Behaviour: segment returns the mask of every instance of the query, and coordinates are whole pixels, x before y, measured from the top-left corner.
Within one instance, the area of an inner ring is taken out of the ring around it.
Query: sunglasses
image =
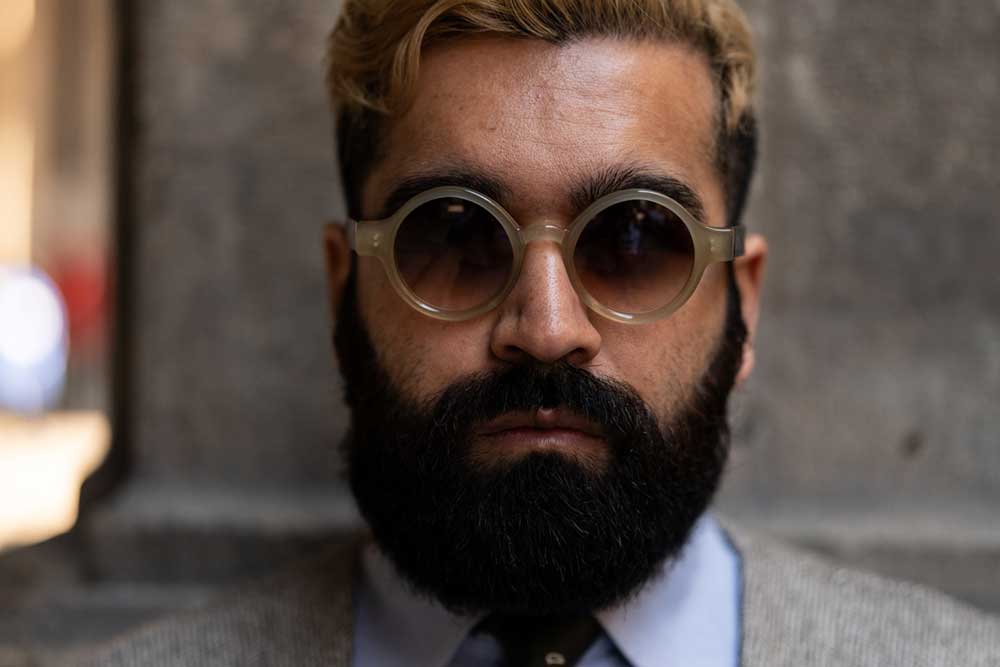
[[[497,202],[467,187],[436,187],[414,196],[388,218],[375,221],[348,221],[347,233],[350,246],[359,256],[378,257],[396,291],[410,306],[431,317],[449,321],[469,320],[494,309],[506,298],[518,280],[528,242],[549,241],[560,244],[567,275],[583,303],[602,316],[623,323],[647,323],[667,316],[681,307],[694,292],[706,268],[712,263],[730,261],[743,254],[745,227],[717,228],[702,224],[672,198],[651,190],[631,189],[610,193],[591,204],[567,227],[543,223],[521,227]]]

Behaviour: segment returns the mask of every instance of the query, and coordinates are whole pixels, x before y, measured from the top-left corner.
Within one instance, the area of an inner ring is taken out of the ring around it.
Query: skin
[[[707,225],[725,227],[725,206],[721,179],[713,162],[717,95],[706,58],[686,45],[596,38],[559,46],[537,41],[479,37],[436,47],[425,53],[413,105],[390,125],[385,154],[366,183],[362,193],[363,219],[377,218],[390,191],[403,180],[428,173],[469,169],[501,181],[507,194],[500,202],[523,227],[541,222],[567,227],[578,212],[569,195],[574,186],[611,167],[643,167],[683,181],[701,200]],[[691,395],[722,335],[726,300],[726,271],[720,263],[709,268],[691,299],[669,318],[641,326],[612,322],[589,310],[578,297],[569,280],[557,244],[541,242],[529,244],[519,282],[500,307],[474,320],[457,323],[440,322],[415,311],[398,298],[376,258],[358,258],[358,303],[378,355],[396,385],[413,400],[424,400],[469,374],[532,360],[549,364],[563,359],[601,376],[629,383],[663,421]],[[568,428],[552,434],[528,427],[508,436],[483,438],[476,456],[483,462],[519,456],[536,448],[559,447],[592,463],[598,461],[593,436]],[[737,382],[747,379],[754,365],[753,338],[757,323],[760,287],[768,247],[761,236],[750,234],[745,255],[734,264],[749,336]],[[334,311],[341,300],[351,256],[341,227],[329,227],[326,240],[330,293]]]

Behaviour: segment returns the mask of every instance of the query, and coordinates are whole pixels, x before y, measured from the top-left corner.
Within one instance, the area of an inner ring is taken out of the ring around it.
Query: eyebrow
[[[705,209],[702,200],[693,188],[677,177],[646,166],[613,165],[587,177],[570,189],[569,200],[575,212],[579,213],[595,201],[614,192],[627,189],[642,189],[655,191],[673,199],[686,209],[697,221],[704,223]],[[464,168],[449,168],[406,178],[395,185],[387,196],[379,212],[377,219],[389,218],[410,199],[425,191],[436,187],[453,186],[469,188],[489,197],[502,205],[511,199],[513,193],[499,178],[473,169]]]
[[[395,185],[387,196],[378,216],[378,220],[390,217],[410,199],[427,190],[438,187],[449,186],[464,187],[478,192],[497,202],[502,202],[510,197],[510,192],[502,182],[494,177],[467,169],[447,169],[436,172],[407,178]]]
[[[699,222],[705,223],[705,208],[702,200],[694,189],[679,178],[652,168],[618,165],[609,167],[588,178],[571,190],[570,197],[575,210],[580,211],[602,197],[617,191],[629,189],[638,189],[651,190],[667,196],[674,200],[687,210]]]

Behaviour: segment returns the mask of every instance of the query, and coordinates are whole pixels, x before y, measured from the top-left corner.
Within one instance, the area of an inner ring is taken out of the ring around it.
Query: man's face
[[[625,517],[595,508],[592,516],[619,523],[630,519],[624,475],[650,474],[650,486],[662,482],[678,494],[689,476],[701,504],[679,518],[669,543],[645,549],[672,551],[710,497],[718,476],[721,423],[701,420],[706,409],[720,417],[734,376],[748,373],[753,357],[726,347],[727,273],[723,264],[710,267],[691,299],[669,318],[645,325],[616,324],[586,309],[573,289],[556,243],[529,243],[518,283],[498,309],[464,323],[441,322],[414,311],[399,298],[376,258],[358,258],[352,327],[365,332],[341,337],[365,342],[340,344],[342,357],[371,349],[385,387],[367,387],[365,404],[354,409],[355,442],[352,451],[352,486],[384,547],[395,540],[398,564],[423,536],[411,532],[403,539],[387,517],[408,507],[373,509],[372,505],[404,492],[390,486],[373,492],[378,467],[400,466],[382,453],[418,446],[434,461],[430,475],[448,471],[412,491],[414,504],[455,481],[452,468],[485,476],[475,491],[457,481],[452,500],[473,495],[483,502],[512,488],[496,483],[504,470],[529,471],[509,483],[530,499],[537,481],[590,486],[610,498],[609,507],[626,507]],[[382,154],[362,192],[362,219],[376,219],[392,212],[400,185],[417,180],[437,184],[489,181],[500,203],[522,227],[539,223],[567,226],[580,211],[580,192],[602,193],[635,186],[622,176],[672,179],[685,185],[698,200],[698,214],[707,225],[725,226],[724,195],[714,160],[718,101],[707,59],[683,45],[590,39],[559,46],[528,40],[472,39],[430,49],[423,58],[414,104],[389,124]],[[606,403],[635,423],[617,457],[609,428],[572,422],[580,412],[554,406],[522,404],[483,423],[458,425],[447,447],[428,442],[413,443],[393,428],[422,433],[443,432],[433,406],[447,404],[449,418],[492,384],[470,384],[470,378],[495,378],[510,370],[532,369],[505,383],[547,398],[558,393],[550,377],[577,386],[573,373],[544,374],[551,367],[584,371],[573,400],[577,406]],[[763,244],[752,238],[747,258],[734,268],[743,303],[743,319],[753,329]],[[341,303],[347,257],[342,241],[329,244],[334,304]],[[653,525],[661,519],[652,508],[676,506],[677,497],[658,497],[633,513]],[[430,592],[446,598],[431,578],[412,571],[430,565],[411,562],[401,568]],[[631,590],[652,568],[644,565],[616,592],[592,597],[605,603]],[[523,550],[545,555],[547,527],[542,523]],[[434,540],[481,538],[450,534],[464,529],[428,523],[423,532],[442,531]],[[499,526],[521,507],[505,497],[504,511],[490,519]],[[580,578],[608,576],[593,562],[580,565]],[[478,591],[452,597],[460,606],[476,606]],[[443,499],[427,505],[444,514],[456,510]],[[602,546],[580,542],[580,550],[600,555]],[[484,509],[462,526],[483,526]],[[381,451],[377,463],[364,457],[365,447]],[[604,470],[620,487],[600,487]],[[460,580],[458,554],[447,580]],[[368,381],[344,369],[350,385]],[[421,522],[426,516],[399,517],[401,524]],[[608,555],[609,572],[623,569],[620,564]],[[545,578],[529,568],[517,576]],[[540,468],[516,467],[531,458]],[[596,522],[590,534],[610,532]],[[530,605],[530,594],[510,603]],[[537,589],[552,597],[549,581]],[[397,476],[396,487],[406,486],[407,476]],[[539,428],[552,419],[562,428]],[[495,539],[505,544],[513,529]],[[393,413],[377,417],[382,406]]]
[[[445,46],[425,55],[414,107],[390,129],[385,154],[363,190],[363,218],[378,218],[387,197],[399,183],[415,177],[466,171],[498,181],[509,196],[499,201],[523,227],[540,221],[566,227],[576,214],[570,194],[618,169],[639,169],[677,178],[701,198],[707,223],[724,227],[725,215],[720,178],[713,163],[717,99],[705,59],[684,46],[589,40],[568,46],[555,46],[536,41],[476,40]],[[530,359],[549,364],[562,358],[604,377],[626,381],[662,417],[689,396],[721,334],[726,298],[724,265],[711,266],[692,300],[670,318],[648,325],[626,325],[601,318],[583,306],[570,284],[558,247],[552,243],[529,244],[519,282],[498,310],[470,322],[445,324],[413,311],[398,298],[376,258],[359,258],[358,285],[360,308],[380,358],[395,383],[410,397],[430,397],[464,375]],[[498,448],[480,454],[486,459],[520,455],[518,448]]]

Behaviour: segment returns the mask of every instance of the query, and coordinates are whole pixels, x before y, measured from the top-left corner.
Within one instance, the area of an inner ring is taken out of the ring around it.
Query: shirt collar
[[[719,525],[710,515],[705,515],[697,523],[680,557],[666,565],[660,575],[646,584],[636,597],[619,606],[596,614],[603,628],[633,667],[658,667],[664,665],[696,665],[730,667],[738,663],[740,636],[740,562]]]
[[[381,552],[374,543],[369,543],[364,549],[362,556],[362,581],[357,602],[354,665],[379,665],[385,667],[403,667],[411,665],[426,665],[430,667],[446,667],[462,641],[485,614],[474,616],[461,616],[453,614],[426,596],[418,594],[398,573],[393,565]]]
[[[647,583],[633,599],[595,615],[607,634],[633,667],[660,667],[665,664],[733,667],[739,654],[739,611],[740,563],[715,519],[705,514],[696,525],[680,557],[666,564],[659,575]],[[375,664],[386,667],[417,665],[447,667],[458,647],[483,616],[457,616],[437,603],[413,591],[374,544],[368,544],[362,554],[362,578],[357,604],[354,664]]]

